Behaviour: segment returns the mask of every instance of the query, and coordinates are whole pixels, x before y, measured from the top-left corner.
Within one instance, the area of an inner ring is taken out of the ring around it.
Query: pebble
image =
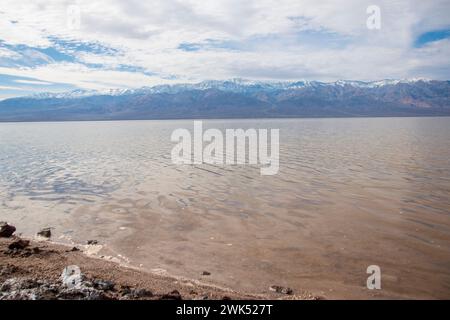
[[[173,290],[173,291],[167,294],[164,294],[161,298],[161,300],[182,300],[181,294],[177,290]]]
[[[113,290],[115,285],[115,283],[111,281],[105,280],[94,280],[93,283],[94,288],[99,289],[105,291]]]
[[[270,287],[269,290],[272,291],[279,293],[290,295],[294,292],[293,291],[291,288],[285,287],[274,285]]]
[[[37,235],[45,238],[50,238],[51,236],[51,228],[45,228],[43,229],[37,233]]]
[[[15,241],[14,241],[10,244],[9,244],[8,248],[11,250],[20,250],[24,249],[29,246],[30,242],[31,241],[27,240],[20,239]]]
[[[12,236],[12,235],[16,230],[17,229],[13,226],[8,224],[9,223],[4,222],[0,222],[0,237],[8,238]]]

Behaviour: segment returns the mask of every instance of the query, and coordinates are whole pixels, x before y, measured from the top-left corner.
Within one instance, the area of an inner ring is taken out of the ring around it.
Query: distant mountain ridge
[[[195,118],[246,118],[269,117],[346,117],[371,116],[450,116],[450,81],[441,81],[422,79],[386,80],[368,82],[344,80],[329,83],[305,80],[284,82],[253,81],[240,79],[233,79],[224,81],[214,80],[191,84],[160,85],[135,89],[114,89],[101,91],[87,90],[78,90],[60,93],[43,93],[0,101],[0,121],[41,121],[64,120],[97,120]]]
[[[272,91],[277,90],[299,89],[307,87],[328,86],[341,86],[350,85],[355,87],[368,88],[372,88],[401,83],[412,83],[420,81],[427,82],[432,81],[427,79],[413,79],[391,80],[384,80],[368,82],[347,80],[340,80],[333,82],[307,81],[309,80],[269,82],[245,80],[245,79],[236,78],[229,80],[222,81],[216,80],[209,80],[198,83],[191,84],[189,83],[158,85],[150,87],[144,87],[136,89],[119,89],[97,90],[87,90],[79,89],[67,92],[57,93],[53,93],[45,92],[27,96],[28,97],[39,99],[52,98],[77,98],[98,95],[119,95],[142,94],[167,93],[177,93],[190,90],[200,90],[215,89],[232,92],[246,92],[262,90]]]

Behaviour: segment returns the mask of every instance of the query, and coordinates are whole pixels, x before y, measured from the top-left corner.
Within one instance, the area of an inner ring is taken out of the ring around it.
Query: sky
[[[220,80],[235,78],[275,81],[306,80],[332,81],[341,80],[371,80],[417,78],[450,80],[450,1],[364,0],[279,0],[275,1],[263,0],[147,0],[34,0],[0,0],[0,99],[32,94],[38,92],[58,92],[78,89],[97,90],[143,87],[166,83],[187,83],[213,79]],[[367,19],[378,23],[379,28],[368,27]],[[379,7],[379,13],[372,10],[373,6]]]

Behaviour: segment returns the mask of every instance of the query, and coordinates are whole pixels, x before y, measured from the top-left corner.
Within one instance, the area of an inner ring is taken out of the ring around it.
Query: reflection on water
[[[83,242],[87,239],[97,239],[130,259],[131,263],[148,269],[162,268],[173,274],[199,279],[203,270],[211,271],[210,282],[263,293],[272,284],[287,285],[297,290],[305,289],[330,297],[450,297],[450,118],[366,118],[360,119],[216,120],[204,121],[204,128],[280,128],[280,173],[274,176],[261,176],[258,166],[173,165],[170,160],[170,135],[175,128],[192,128],[193,121],[68,122],[52,123],[0,123],[0,218],[17,224],[22,232],[31,235],[44,226],[54,226],[56,235],[70,236],[75,241]],[[382,290],[376,292],[365,290],[366,267],[373,264],[380,265],[382,272]]]

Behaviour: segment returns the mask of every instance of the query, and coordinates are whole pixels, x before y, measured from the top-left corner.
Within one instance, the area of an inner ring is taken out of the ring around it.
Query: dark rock
[[[50,238],[51,236],[51,228],[45,228],[43,229],[37,233],[38,235],[46,238]]]
[[[94,288],[97,289],[105,291],[113,290],[115,285],[115,283],[111,281],[105,280],[94,280],[92,283]]]
[[[69,251],[73,252],[80,251],[80,249],[76,247],[74,247]]]
[[[150,291],[145,289],[134,289],[133,291],[132,289],[131,295],[135,298],[152,297],[153,295],[154,294]]]
[[[0,276],[3,276],[12,274],[18,271],[19,269],[19,268],[13,265],[7,264],[8,265],[4,265],[0,266]]]
[[[211,275],[211,273],[207,271],[203,271],[202,274],[202,275],[207,276]]]
[[[173,291],[167,294],[162,295],[160,299],[163,300],[182,300],[181,294],[177,290],[173,290]]]
[[[28,257],[32,255],[32,254],[31,250],[27,248],[23,249],[13,248],[15,249],[9,249],[3,252],[5,253],[5,254],[13,256],[26,257]]]
[[[128,286],[126,286],[122,285],[121,287],[120,294],[123,296],[129,295],[131,292],[131,288]]]
[[[20,288],[18,289],[31,289],[39,287],[40,285],[39,281],[38,281],[35,279],[22,279],[20,283]]]
[[[87,243],[89,245],[94,245],[98,244],[98,241],[96,240],[88,240]]]
[[[124,300],[125,299],[137,299],[147,297],[152,297],[153,295],[154,294],[150,291],[145,289],[134,289],[129,286],[121,286],[121,288],[120,293]]]
[[[82,282],[78,286],[69,288],[61,284],[62,283],[47,280],[30,278],[10,278],[1,283],[0,281],[0,300],[53,300],[57,299],[62,300],[104,300],[115,299],[116,297],[113,293],[109,295],[104,291],[95,288],[87,281]]]
[[[291,288],[285,287],[274,285],[269,288],[270,290],[278,293],[290,295],[293,294],[293,290]]]
[[[2,284],[1,284],[0,288],[0,292],[8,292],[12,290],[12,288],[13,284],[11,282],[9,278],[8,280],[7,280]]]
[[[3,237],[8,238],[12,236],[12,235],[16,230],[16,228],[14,226],[10,225],[5,222],[0,222],[0,237]]]
[[[11,243],[8,247],[11,250],[22,250],[29,246],[30,241],[28,240],[19,239]]]
[[[57,296],[58,299],[67,300],[105,300],[109,298],[101,291],[93,288],[85,287],[81,287],[79,288],[75,288],[65,289],[60,292]]]
[[[45,284],[47,285],[43,285],[39,290],[39,293],[36,298],[38,300],[53,300],[57,299],[57,296],[59,292],[59,288],[57,286],[50,284]]]
[[[6,292],[13,291],[26,290],[35,288],[39,287],[39,283],[35,280],[33,279],[29,279],[12,278],[8,279],[2,284],[0,288],[0,292]]]

